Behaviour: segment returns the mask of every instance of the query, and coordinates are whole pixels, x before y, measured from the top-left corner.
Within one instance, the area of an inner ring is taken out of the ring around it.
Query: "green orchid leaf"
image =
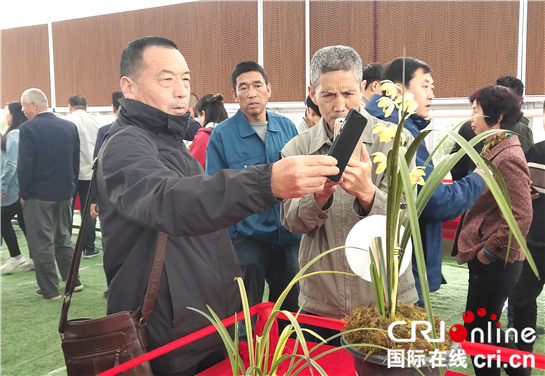
[[[415,199],[410,193],[406,198],[407,210],[409,218],[409,222],[412,223],[411,229],[413,240],[413,250],[417,264],[422,294],[424,301],[426,313],[428,317],[428,322],[434,323],[433,312],[430,296],[426,265],[418,218]],[[405,191],[410,191],[412,187],[409,177],[409,171],[408,166],[405,160],[400,157],[400,173],[403,186]],[[437,333],[434,325],[431,325],[431,330],[432,338],[437,339]],[[438,349],[438,345],[435,341],[433,345],[435,349]],[[441,367],[440,371],[441,375],[444,375],[444,371]]]
[[[507,132],[507,130],[490,130],[480,134],[468,142],[457,133],[450,130],[443,130],[460,145],[461,149],[454,154],[452,154],[438,165],[426,181],[426,185],[421,190],[417,198],[417,205],[418,215],[420,215],[436,188],[441,184],[442,180],[448,171],[467,153],[476,165],[484,170],[484,178],[495,198],[497,203],[511,230],[514,231],[515,237],[537,277],[539,275],[533,259],[528,250],[525,242],[521,243],[522,235],[510,210],[507,206],[502,193],[492,174],[486,167],[486,163],[480,155],[474,150],[473,146],[484,138],[494,134]],[[405,248],[410,236],[409,231],[406,231],[399,246]],[[410,227],[412,223],[408,222],[406,228],[406,230]]]
[[[409,146],[406,153],[405,154],[405,161],[406,159],[408,166],[415,157],[419,146],[425,139],[432,130],[425,130],[420,133],[413,141]]]
[[[446,134],[440,138],[437,144],[432,151],[428,157],[424,164],[425,168],[430,162],[437,151],[440,150],[441,146],[446,140],[450,139],[449,135],[447,134]],[[466,122],[476,117],[479,117],[479,115],[471,117],[465,119],[460,122],[455,126],[450,129],[451,131],[455,131],[460,127]],[[479,141],[474,144],[481,142]]]
[[[219,318],[207,304],[207,307],[212,314],[212,316],[201,310],[191,307],[187,307],[188,309],[196,312],[200,314],[210,321],[217,331],[221,338],[225,346],[233,370],[233,374],[239,374],[236,370],[240,369],[243,374],[245,374],[246,370],[238,352],[238,342],[235,344],[231,338],[227,330]]]
[[[387,290],[383,284],[383,280],[379,274],[377,265],[372,251],[369,250],[371,260],[371,264],[370,271],[373,289],[375,296],[376,301],[378,310],[381,316],[385,316],[385,300],[384,292]]]
[[[244,284],[242,278],[236,276],[235,280],[237,281],[239,287],[245,320],[245,325],[247,336],[249,352],[250,365],[252,366],[256,364],[254,349],[252,327],[251,318],[249,310],[249,306],[248,299]]]

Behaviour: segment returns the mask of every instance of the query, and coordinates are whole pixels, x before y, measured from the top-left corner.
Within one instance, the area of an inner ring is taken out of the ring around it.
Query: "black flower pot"
[[[353,357],[354,366],[358,376],[380,376],[384,375],[407,376],[421,376],[417,369],[411,366],[388,368],[388,359],[387,355],[371,354],[366,360],[367,353],[361,351],[354,347],[345,348]],[[426,376],[440,376],[440,367],[430,367],[426,366],[418,369]],[[346,345],[350,344],[343,335],[341,338],[341,344]],[[428,365],[431,358],[425,358]]]

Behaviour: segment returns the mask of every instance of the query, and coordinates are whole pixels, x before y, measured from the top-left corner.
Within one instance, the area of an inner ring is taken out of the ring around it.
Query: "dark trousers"
[[[526,328],[531,328],[536,329],[537,317],[537,298],[542,291],[545,283],[545,247],[538,247],[528,243],[528,247],[541,277],[541,281],[536,277],[527,260],[524,261],[521,275],[518,282],[509,299],[510,304],[513,308],[513,326],[519,334]],[[533,352],[533,346],[535,341],[528,343],[519,340],[517,346],[520,350]]]
[[[23,206],[28,227],[27,238],[29,249],[32,249],[32,254],[35,265],[36,280],[44,297],[48,299],[59,296],[59,290],[57,266],[63,280],[67,279],[73,254],[73,249],[69,232],[71,212],[70,213],[71,200],[59,202],[28,199]]]
[[[262,302],[265,284],[265,280],[269,286],[269,301],[275,302],[299,270],[298,257],[299,244],[283,247],[239,235],[232,242],[237,254],[242,271],[242,275],[247,293],[250,307]],[[296,284],[291,290],[285,300],[282,308],[295,313],[298,309],[298,287]]]
[[[19,199],[11,205],[1,207],[1,235],[5,242],[10,254],[10,257],[15,257],[21,255],[16,234],[11,222],[11,221],[17,214],[17,219],[20,227],[26,238],[26,230],[22,206]]]
[[[299,244],[284,247],[260,241],[240,235],[238,235],[232,242],[237,254],[242,271],[242,276],[246,290],[250,307],[262,302],[264,292],[265,280],[269,287],[269,301],[274,302],[278,299],[284,290],[299,270],[298,256]],[[298,308],[298,296],[299,292],[298,285],[295,285],[288,294],[280,309],[297,312]],[[239,335],[242,341],[246,340],[246,332],[242,321],[239,325]],[[280,331],[286,322],[280,319]]]
[[[500,337],[497,336],[497,328],[496,324],[499,320],[506,300],[513,290],[518,280],[522,270],[523,262],[506,263],[501,258],[485,266],[476,258],[468,263],[469,269],[469,286],[466,306],[466,310],[474,313],[474,321],[465,324],[468,334],[468,340],[472,340],[472,329],[480,328],[484,333],[484,337],[479,334],[475,333],[475,342],[516,349],[516,345],[507,338],[504,331],[500,329]],[[476,376],[499,376],[501,368],[496,366],[496,361],[492,361],[492,367],[488,367],[486,359],[481,359],[476,362],[476,357],[472,357],[473,365]],[[508,367],[503,369],[511,376],[522,374],[522,368],[517,369]],[[492,322],[490,333],[491,343],[488,343],[488,322]],[[478,313],[479,309],[484,309],[486,313],[481,317]],[[495,320],[491,319],[491,315],[495,315]],[[486,364],[483,368],[478,365]]]
[[[77,188],[72,201],[72,212],[73,214],[75,204],[76,197],[79,193],[80,203],[80,213],[83,214],[84,209],[88,194],[89,191],[90,181],[84,180],[78,180]],[[95,232],[96,220],[89,215],[87,225],[87,231],[85,241],[85,250],[95,250],[95,240],[96,236]],[[73,215],[72,216],[71,224],[73,224]]]

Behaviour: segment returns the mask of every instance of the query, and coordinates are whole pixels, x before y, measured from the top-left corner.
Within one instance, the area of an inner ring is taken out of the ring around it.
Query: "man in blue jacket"
[[[476,170],[475,173],[471,172],[464,178],[451,184],[440,184],[435,191],[420,216],[419,221],[426,260],[426,267],[430,291],[437,291],[444,280],[441,273],[442,253],[442,223],[456,218],[468,209],[482,193],[485,187],[485,183],[480,170]],[[383,75],[383,80],[389,80],[399,85],[404,85],[405,92],[412,93],[418,106],[415,113],[405,120],[403,125],[416,138],[423,129],[427,127],[430,121],[427,120],[434,95],[433,93],[434,87],[432,75],[433,71],[427,64],[415,58],[409,57],[405,59],[405,79],[403,83],[403,58],[397,58],[386,66]],[[394,111],[387,119],[383,110],[377,105],[382,96],[377,94],[372,96],[366,106],[366,110],[374,117],[398,124],[398,112]],[[428,158],[429,153],[423,141],[417,149],[416,166],[423,166]],[[420,299],[418,304],[424,306],[416,262],[413,258],[413,272]],[[430,176],[434,168],[433,162],[431,161],[425,168],[425,180]]]
[[[294,123],[286,117],[266,111],[266,106],[271,94],[271,87],[264,69],[256,62],[246,61],[238,64],[232,74],[232,94],[235,101],[240,104],[240,110],[232,117],[219,124],[211,135],[207,150],[206,173],[213,176],[220,169],[234,169],[241,170],[248,166],[276,162],[279,158],[279,153],[287,142],[298,134]],[[251,306],[262,302],[265,280],[268,284],[270,289],[269,301],[275,301],[298,271],[298,254],[300,235],[289,232],[281,223],[279,217],[279,204],[275,204],[262,214],[255,214],[229,228],[229,233],[241,265],[243,278]],[[293,288],[281,308],[297,312],[298,290]]]

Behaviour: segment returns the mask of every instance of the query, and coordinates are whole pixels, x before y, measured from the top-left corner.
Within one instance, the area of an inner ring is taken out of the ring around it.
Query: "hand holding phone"
[[[353,157],[360,160],[363,132],[367,123],[367,119],[358,111],[354,108],[351,108],[334,139],[333,144],[328,154],[336,158],[338,162],[339,174],[332,176],[327,177],[335,182],[339,181],[350,158]],[[336,127],[334,125],[334,132]]]

